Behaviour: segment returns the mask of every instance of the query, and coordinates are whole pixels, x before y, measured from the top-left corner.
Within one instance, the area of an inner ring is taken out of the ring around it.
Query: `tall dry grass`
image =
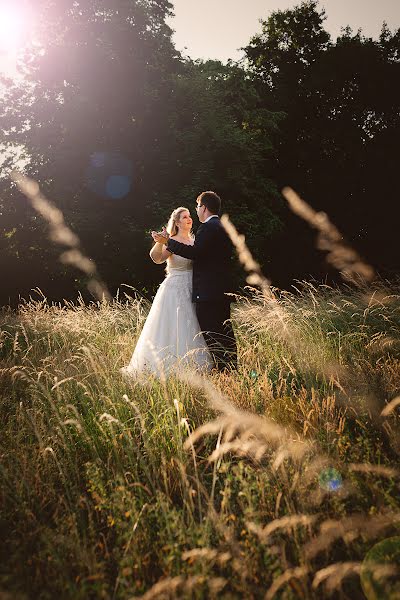
[[[400,516],[399,486],[400,288],[376,281],[371,285],[357,280],[357,287],[337,289],[301,282],[293,295],[270,287],[270,282],[237,301],[233,316],[238,343],[240,368],[238,373],[213,375],[210,379],[194,374],[164,379],[126,380],[118,370],[129,358],[149,308],[144,301],[127,293],[114,299],[50,305],[44,297],[22,303],[17,311],[1,310],[1,408],[0,525],[2,533],[0,591],[15,598],[311,598],[397,598]],[[242,238],[242,257],[251,272],[263,276],[256,263],[251,262]]]
[[[119,367],[128,361],[148,308],[143,301],[130,296],[120,300],[50,307],[44,298],[21,305],[17,314],[4,309],[1,316],[1,395],[2,399],[1,474],[2,551],[1,588],[29,598],[88,598],[172,597],[325,598],[334,582],[336,597],[362,597],[359,575],[366,553],[379,541],[399,534],[398,408],[395,401],[400,384],[398,342],[393,333],[399,322],[399,297],[391,293],[391,302],[365,307],[360,292],[319,289],[305,284],[301,295],[275,294],[285,316],[284,335],[260,297],[243,298],[233,312],[241,365],[238,374],[128,382],[119,373]],[[382,336],[392,335],[394,343],[382,346]]]

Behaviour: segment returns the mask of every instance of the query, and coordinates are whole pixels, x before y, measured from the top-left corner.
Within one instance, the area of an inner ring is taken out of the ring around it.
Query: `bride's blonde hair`
[[[178,222],[180,218],[181,213],[185,211],[189,212],[190,215],[190,212],[188,208],[182,206],[177,208],[172,212],[167,225],[166,229],[169,234],[171,237],[177,235],[178,231],[179,231]],[[192,235],[192,232],[189,233]]]

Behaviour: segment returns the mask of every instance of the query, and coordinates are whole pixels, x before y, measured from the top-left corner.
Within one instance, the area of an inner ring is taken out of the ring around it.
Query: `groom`
[[[193,260],[193,287],[192,300],[195,304],[198,321],[208,347],[214,358],[216,368],[220,371],[228,369],[237,369],[237,348],[230,317],[230,305],[232,298],[225,293],[234,292],[231,261],[233,246],[229,237],[221,223],[218,215],[221,209],[221,199],[215,192],[207,191],[199,195],[196,202],[196,209],[198,218],[201,223],[193,246],[184,244],[171,239],[167,240],[159,234],[155,240],[166,244],[166,249],[172,253]]]

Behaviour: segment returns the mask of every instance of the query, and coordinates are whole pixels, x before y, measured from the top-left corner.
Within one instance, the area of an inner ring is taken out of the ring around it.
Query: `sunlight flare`
[[[28,5],[24,3],[19,3],[19,6],[11,1],[0,1],[0,73],[13,77],[17,76],[17,59],[18,53],[21,48],[26,42],[29,30],[31,26],[32,16]]]
[[[6,3],[0,3],[0,49],[2,53],[9,53],[15,50],[22,44],[28,28],[28,21],[26,12],[16,7],[10,2]]]

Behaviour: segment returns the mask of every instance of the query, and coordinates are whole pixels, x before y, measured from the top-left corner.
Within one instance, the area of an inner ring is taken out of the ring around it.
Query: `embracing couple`
[[[221,200],[216,193],[209,191],[199,194],[196,203],[196,213],[201,224],[195,238],[192,232],[192,219],[188,208],[180,207],[172,212],[166,229],[160,233],[152,231],[152,236],[155,243],[149,255],[156,264],[167,263],[166,276],[158,290],[128,366],[123,368],[123,372],[133,375],[139,372],[149,372],[157,375],[166,374],[183,367],[189,367],[208,372],[214,369],[221,371],[237,369],[237,348],[230,318],[230,305],[233,297],[227,294],[234,292],[232,272],[232,243],[220,221]]]

